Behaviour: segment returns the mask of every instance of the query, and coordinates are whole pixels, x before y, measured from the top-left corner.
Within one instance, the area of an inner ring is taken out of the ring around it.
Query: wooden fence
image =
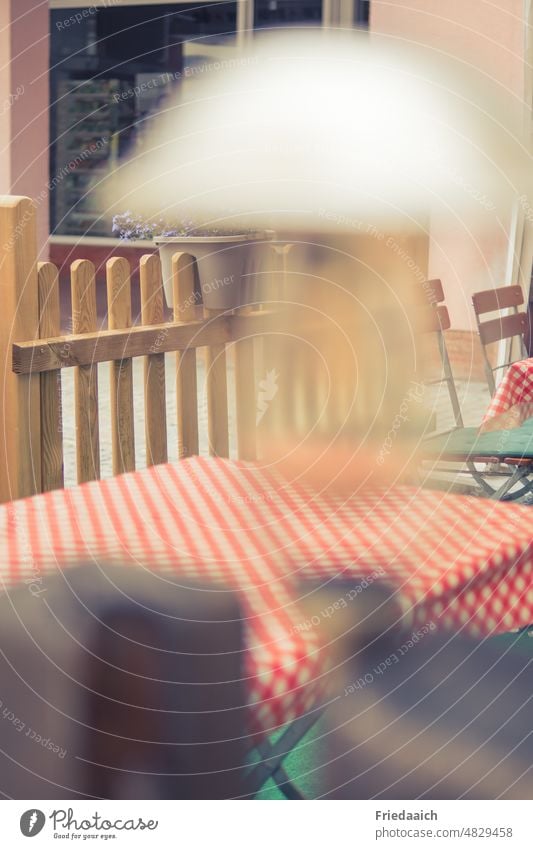
[[[236,416],[238,457],[251,460],[256,458],[254,361],[257,337],[271,329],[274,315],[266,310],[239,310],[229,313],[196,308],[194,296],[194,257],[176,253],[173,260],[173,319],[165,322],[160,258],[147,254],[140,261],[141,321],[132,326],[130,267],[126,258],[113,258],[106,264],[108,330],[97,330],[95,268],[89,260],[78,260],[71,266],[72,332],[61,336],[58,270],[52,263],[37,263],[33,203],[26,197],[0,197],[0,288],[2,295],[0,330],[2,358],[2,462],[0,466],[0,500],[5,501],[64,486],[61,383],[63,368],[75,368],[76,465],[78,483],[100,478],[100,442],[98,408],[98,363],[110,362],[113,474],[135,469],[134,412],[132,358],[144,357],[145,444],[148,465],[167,461],[165,353],[175,352],[179,458],[198,453],[197,377],[196,360],[198,348],[207,348],[206,384],[209,446],[211,455],[227,457],[229,452],[226,345],[235,343]]]

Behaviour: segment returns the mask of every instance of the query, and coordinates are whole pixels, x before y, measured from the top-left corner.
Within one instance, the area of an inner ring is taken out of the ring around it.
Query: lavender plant
[[[171,221],[162,217],[151,219],[147,219],[128,210],[113,217],[112,226],[112,233],[122,239],[129,240],[148,240],[158,237],[165,236],[172,237],[193,235],[197,233],[194,222],[190,220]]]
[[[231,230],[224,228],[202,227],[191,219],[167,219],[163,217],[155,218],[145,218],[129,210],[113,216],[112,225],[112,233],[121,239],[128,240],[149,240],[159,237],[213,236],[240,235],[255,232],[247,229]]]

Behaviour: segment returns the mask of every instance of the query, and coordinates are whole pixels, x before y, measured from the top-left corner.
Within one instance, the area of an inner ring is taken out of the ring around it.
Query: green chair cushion
[[[533,464],[533,418],[529,418],[521,427],[507,430],[494,431],[480,434],[477,428],[468,427],[456,430],[446,434],[431,437],[423,443],[422,452],[427,457],[444,459],[448,458],[456,460],[462,458],[477,457],[498,458],[502,460],[506,458],[525,459],[530,458]]]

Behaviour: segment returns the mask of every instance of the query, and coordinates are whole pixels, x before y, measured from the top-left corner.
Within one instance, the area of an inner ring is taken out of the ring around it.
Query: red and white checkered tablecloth
[[[291,484],[258,466],[219,459],[194,458],[27,499],[0,506],[0,556],[2,585],[7,588],[24,580],[36,599],[46,592],[46,575],[80,562],[114,563],[156,570],[165,581],[221,581],[238,589],[247,621],[247,678],[253,730],[267,731],[304,713],[315,704],[322,684],[326,653],[319,647],[327,637],[331,611],[314,615],[311,623],[296,600],[301,580],[325,584],[341,579],[344,610],[370,580],[384,580],[397,588],[403,610],[412,613],[413,628],[427,623],[484,635],[533,623],[533,548],[530,508],[406,487],[358,492],[350,497],[317,495],[301,485]]]
[[[513,363],[509,366],[492,399],[480,427],[481,433],[497,429],[510,429],[519,426],[525,421],[533,416],[533,357]]]

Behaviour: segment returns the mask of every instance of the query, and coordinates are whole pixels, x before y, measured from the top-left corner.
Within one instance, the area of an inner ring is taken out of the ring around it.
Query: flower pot
[[[258,275],[268,258],[268,241],[273,235],[269,233],[259,232],[251,234],[218,236],[195,236],[159,237],[154,240],[159,249],[162,266],[163,283],[167,304],[171,307],[173,303],[171,266],[172,256],[179,252],[187,252],[197,259],[202,301],[207,309],[230,310],[252,303],[260,299]]]

